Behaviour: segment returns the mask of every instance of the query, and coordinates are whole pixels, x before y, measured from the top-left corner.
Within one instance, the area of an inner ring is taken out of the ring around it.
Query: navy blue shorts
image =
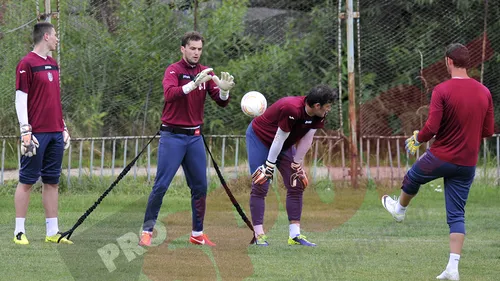
[[[39,143],[39,147],[37,150],[37,154],[31,157],[22,156],[20,160],[20,165],[19,182],[25,184],[34,184],[42,176],[42,182],[48,184],[58,184],[62,168],[62,163],[64,152],[64,141],[62,132],[56,132],[54,133],[37,133],[33,134],[37,139]]]
[[[417,194],[421,185],[439,178],[444,178],[444,186],[445,200],[447,215],[447,219],[450,229],[450,233],[465,233],[465,206],[468,198],[469,192],[475,176],[475,166],[462,166],[443,161],[435,157],[428,149],[413,165],[404,178],[402,186],[403,191],[408,194],[413,195]]]

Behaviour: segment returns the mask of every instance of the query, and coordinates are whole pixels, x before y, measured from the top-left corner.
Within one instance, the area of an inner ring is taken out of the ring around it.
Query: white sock
[[[299,224],[295,224],[293,223],[289,225],[289,229],[290,237],[293,238],[294,238],[300,235],[300,226]]]
[[[192,231],[192,236],[195,237],[203,235],[203,231]]]
[[[59,231],[58,225],[58,221],[57,217],[53,218],[46,218],[46,232],[47,236],[52,236],[58,233]]]
[[[17,218],[16,216],[15,221],[15,228],[14,235],[16,235],[20,232],[24,232],[22,233],[26,234],[25,229],[25,218]]]
[[[395,209],[396,213],[399,214],[404,214],[407,208],[408,207],[404,207],[400,204],[399,199],[398,199]]]
[[[458,254],[450,253],[450,256],[448,264],[446,268],[446,270],[450,272],[454,272],[458,271],[458,264],[460,259],[460,255]]]
[[[263,225],[256,225],[254,227],[255,235],[256,239],[259,235],[263,235],[264,234]]]

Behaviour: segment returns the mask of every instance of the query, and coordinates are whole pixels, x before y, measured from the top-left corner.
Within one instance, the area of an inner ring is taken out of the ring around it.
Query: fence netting
[[[60,49],[52,55],[59,60],[61,68],[62,99],[65,118],[74,137],[89,137],[127,135],[148,135],[157,131],[163,106],[162,80],[166,66],[181,59],[180,38],[186,31],[197,29],[206,37],[201,63],[213,67],[216,73],[227,71],[234,75],[237,85],[231,94],[233,100],[227,108],[221,108],[209,99],[206,103],[204,131],[208,134],[243,134],[250,119],[241,113],[239,101],[245,92],[255,90],[265,94],[269,104],[284,96],[303,95],[314,85],[325,83],[342,90],[342,94],[329,115],[323,135],[349,134],[347,85],[346,22],[338,14],[345,12],[345,2],[334,0],[296,1],[242,0],[169,0],[61,0],[52,2],[52,11],[60,12],[58,17],[51,18],[59,33]],[[500,38],[499,27],[500,6],[498,1],[429,1],[358,0],[353,8],[361,14],[355,25],[356,86],[359,132],[362,136],[408,135],[425,123],[431,93],[434,86],[448,78],[443,58],[445,46],[456,41],[468,45],[472,55],[470,75],[489,87],[497,104],[500,87],[497,76],[500,71]],[[15,80],[15,67],[19,60],[32,49],[31,30],[39,14],[44,12],[44,0],[4,1],[0,2],[0,92],[0,135],[17,135],[18,127],[14,104]]]
[[[500,8],[498,1],[400,1],[378,0],[361,0],[360,7],[361,12],[360,41],[361,70],[359,119],[362,135],[370,136],[410,135],[413,130],[421,128],[426,120],[432,91],[435,86],[449,78],[444,59],[445,47],[451,43],[460,43],[468,46],[471,56],[471,67],[469,75],[485,84],[492,92],[498,118],[500,86],[498,75],[500,68],[500,33],[496,32],[500,26],[498,19]]]
[[[204,130],[206,134],[244,134],[250,119],[240,111],[240,100],[244,93],[253,90],[263,93],[270,104],[284,96],[305,95],[310,88],[323,82],[337,88],[338,80],[338,38],[337,1],[225,1],[95,0],[68,0],[64,1],[52,1],[52,11],[59,7],[59,19],[51,19],[59,31],[60,49],[58,59],[61,67],[62,99],[65,119],[74,137],[130,135],[148,135],[158,131],[163,104],[163,92],[162,83],[165,67],[181,59],[180,38],[186,32],[196,29],[204,35],[205,41],[201,63],[210,66],[219,76],[221,71],[228,71],[235,77],[236,86],[231,93],[232,100],[227,108],[221,108],[208,98],[205,107],[205,119]],[[30,35],[34,22],[13,33],[4,34],[0,42],[2,49],[2,56],[7,57],[9,63],[0,65],[1,70],[2,111],[0,135],[18,135],[18,125],[14,107],[15,67],[20,58],[32,49]],[[6,1],[2,8],[4,19],[0,24],[1,30],[16,28],[36,17],[36,4],[43,6],[43,1]],[[333,134],[340,128],[341,106],[337,103],[329,116],[324,134]]]

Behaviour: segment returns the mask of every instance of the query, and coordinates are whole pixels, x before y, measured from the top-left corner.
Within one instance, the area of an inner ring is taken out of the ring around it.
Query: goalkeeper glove
[[[36,151],[39,146],[39,143],[35,136],[32,133],[32,129],[31,125],[27,124],[21,126],[20,131],[21,129],[21,141],[22,139],[21,148],[21,155],[29,157],[36,155]]]
[[[70,145],[70,142],[71,138],[68,130],[66,126],[64,126],[63,137],[65,146],[64,144],[64,150],[68,149]]]
[[[219,80],[219,77],[215,75],[213,76],[213,80],[220,90],[220,95],[223,100],[227,99],[229,92],[235,85],[234,81],[234,77],[227,72],[221,72],[221,76]]]
[[[409,154],[414,155],[419,148],[421,144],[417,141],[417,137],[419,132],[420,131],[416,130],[413,133],[413,135],[405,141],[405,146],[406,150]]]
[[[272,179],[276,164],[266,160],[265,165],[262,165],[256,169],[256,170],[252,175],[252,181],[254,184],[261,185],[265,183],[269,180]]]
[[[293,173],[290,178],[290,182],[292,187],[297,187],[298,182],[302,183],[302,188],[305,189],[308,185],[308,180],[307,176],[300,163],[292,162],[291,164],[291,168],[293,172]]]
[[[212,77],[209,73],[213,70],[212,68],[208,68],[198,73],[194,80],[190,82],[182,87],[184,93],[187,94],[192,91],[199,87],[202,84],[212,79]]]

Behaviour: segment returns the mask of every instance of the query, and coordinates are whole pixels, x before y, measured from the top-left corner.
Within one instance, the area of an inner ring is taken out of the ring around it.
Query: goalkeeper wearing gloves
[[[248,161],[252,175],[252,185],[250,199],[250,209],[256,237],[256,245],[268,246],[263,227],[263,222],[265,207],[265,200],[271,180],[277,168],[283,177],[285,186],[287,190],[286,207],[289,223],[289,235],[288,244],[295,245],[315,246],[315,244],[308,241],[300,232],[300,221],[302,210],[303,193],[308,184],[308,179],[303,167],[303,158],[311,146],[316,130],[324,127],[325,116],[331,109],[332,104],[337,98],[337,91],[325,85],[320,85],[311,89],[307,96],[285,97],[278,100],[265,111],[263,115],[257,117],[249,124],[246,135]]]
[[[222,72],[221,77],[215,76],[211,68],[204,66],[199,63],[203,48],[203,36],[197,32],[188,32],[182,37],[180,50],[182,54],[182,60],[168,66],[165,72],[163,82],[165,104],[163,110],[158,153],[158,164],[155,182],[149,197],[146,209],[141,237],[139,244],[143,246],[150,246],[154,227],[162,204],[163,198],[181,164],[191,193],[192,221],[192,233],[189,241],[193,244],[215,246],[203,232],[203,227],[206,204],[207,187],[206,166],[206,154],[201,132],[201,126],[203,122],[204,106],[207,95],[221,107],[227,106],[230,99],[229,95],[230,91],[235,85],[233,76],[226,72]]]
[[[450,231],[450,257],[447,268],[436,278],[442,280],[459,280],[458,265],[465,235],[465,207],[471,185],[474,179],[479,150],[482,138],[491,136],[494,131],[493,106],[491,93],[486,87],[468,76],[467,71],[469,60],[469,52],[465,46],[456,43],[448,46],[445,55],[446,68],[451,75],[451,79],[440,84],[435,87],[432,94],[428,119],[421,131],[414,131],[412,135],[406,142],[406,148],[409,154],[415,154],[421,144],[435,137],[434,141],[429,149],[418,159],[407,173],[403,181],[400,196],[395,201],[387,195],[382,196],[382,204],[398,223],[404,220],[406,209],[412,199],[418,192],[421,185],[438,178],[444,178],[444,184],[447,221]]]
[[[15,201],[16,219],[14,235],[14,243],[24,245],[30,244],[26,236],[25,221],[29,203],[31,188],[41,176],[43,185],[42,199],[45,210],[46,222],[46,242],[73,244],[65,238],[59,241],[60,235],[58,225],[58,187],[64,151],[70,144],[70,137],[64,122],[61,104],[58,63],[48,54],[56,49],[59,40],[53,25],[47,22],[35,24],[33,32],[34,49],[19,62],[16,69],[16,91],[15,106],[20,127],[21,141],[21,151],[19,182],[15,194]]]

